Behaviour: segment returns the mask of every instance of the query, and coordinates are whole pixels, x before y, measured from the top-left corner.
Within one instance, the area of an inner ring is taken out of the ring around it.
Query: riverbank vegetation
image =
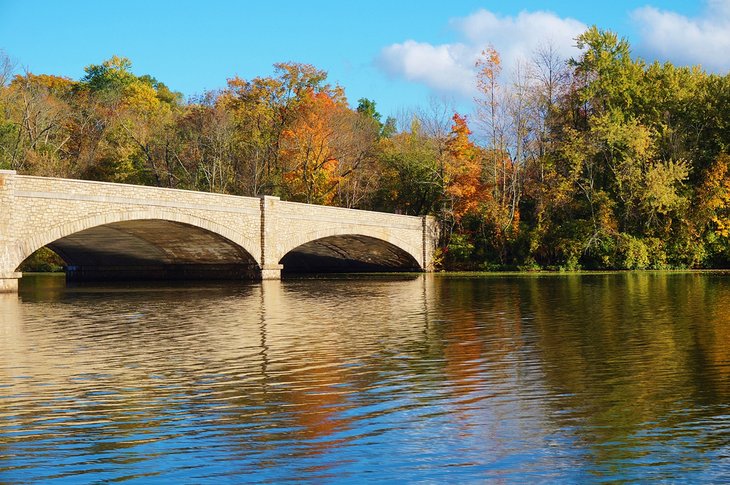
[[[187,99],[153,76],[132,74],[130,60],[118,57],[88,67],[79,81],[49,74],[17,73],[7,56],[0,64],[0,167],[28,174],[140,184],[253,196],[269,194],[288,200],[438,217],[443,229],[439,259],[451,269],[640,269],[728,267],[730,256],[730,76],[707,73],[700,68],[649,63],[632,55],[627,41],[593,27],[576,39],[582,53],[577,59],[562,60],[548,44],[510,73],[502,73],[499,53],[487,47],[476,64],[477,97],[472,115],[457,114],[442,104],[384,120],[370,98],[350,103],[343,88],[327,82],[327,73],[308,64],[276,63],[272,74],[252,79],[231,78],[225,88]]]

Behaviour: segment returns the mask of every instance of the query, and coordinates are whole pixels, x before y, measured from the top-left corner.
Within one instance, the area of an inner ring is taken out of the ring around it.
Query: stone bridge
[[[0,171],[0,291],[17,291],[20,264],[37,249],[46,246],[58,253],[67,264],[67,278],[78,280],[187,279],[278,279],[282,272],[396,271],[430,271],[438,236],[437,222],[431,217],[417,217],[281,201],[278,197],[245,197],[132,185],[18,175],[13,171]]]

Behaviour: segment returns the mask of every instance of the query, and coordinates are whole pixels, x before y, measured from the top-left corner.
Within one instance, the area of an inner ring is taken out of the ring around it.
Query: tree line
[[[82,79],[26,72],[19,75],[7,55],[0,58],[0,167],[28,174],[139,184],[251,196],[275,195],[287,200],[417,215],[433,214],[442,222],[442,240],[437,259],[447,268],[480,269],[620,269],[726,267],[730,260],[730,76],[707,73],[700,68],[647,62],[632,55],[628,41],[594,26],[575,39],[581,55],[573,59],[562,59],[550,45],[540,48],[531,59],[518,62],[513,72],[504,74],[499,53],[488,46],[477,60],[474,110],[468,117],[439,105],[383,120],[373,100],[362,98],[352,107],[342,87],[328,83],[327,73],[308,64],[276,63],[272,75],[250,79],[231,78],[224,88],[187,99],[150,75],[135,76],[128,59],[117,57],[86,67]]]

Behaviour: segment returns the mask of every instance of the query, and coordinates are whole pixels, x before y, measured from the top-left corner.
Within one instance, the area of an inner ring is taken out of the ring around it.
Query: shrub
[[[620,269],[646,269],[650,264],[649,250],[643,240],[622,232],[617,238],[617,245],[616,266]]]

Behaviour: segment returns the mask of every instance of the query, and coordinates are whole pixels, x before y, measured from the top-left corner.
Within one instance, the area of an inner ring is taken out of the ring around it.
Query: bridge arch
[[[200,265],[207,265],[209,278],[215,265],[240,265],[239,272],[245,267],[247,271],[256,272],[259,268],[258,257],[259,247],[233,229],[217,222],[181,212],[154,207],[148,210],[117,211],[83,217],[60,224],[18,241],[14,252],[16,256],[12,264],[16,268],[28,257],[41,247],[48,246],[74,267],[86,264],[112,266],[118,269],[136,265],[137,271],[143,271],[143,266],[155,263],[167,267],[186,265],[185,277],[191,276],[191,268],[197,265],[197,270],[206,270]],[[104,247],[95,248],[94,244]]]
[[[423,270],[422,261],[422,248],[413,245],[387,231],[359,227],[356,231],[331,227],[317,229],[292,238],[287,244],[281,247],[278,261],[283,267],[284,272],[335,272],[378,271],[416,271]]]

